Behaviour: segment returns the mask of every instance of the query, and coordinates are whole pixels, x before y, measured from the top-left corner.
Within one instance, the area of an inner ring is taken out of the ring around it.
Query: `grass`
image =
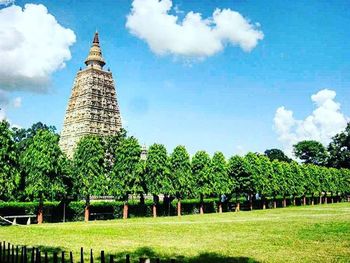
[[[124,220],[118,220],[49,224],[25,226],[16,226],[0,227],[0,238],[14,244],[34,246],[40,246],[49,250],[58,250],[73,251],[77,260],[80,247],[84,247],[86,251],[91,248],[95,251],[104,250],[106,254],[115,254],[119,259],[130,253],[134,258],[142,256],[151,257],[160,257],[166,259],[175,258],[180,262],[307,262],[350,262],[350,203],[339,204],[320,205],[301,207],[294,207],[233,213],[195,215],[178,217],[146,218],[139,218]]]

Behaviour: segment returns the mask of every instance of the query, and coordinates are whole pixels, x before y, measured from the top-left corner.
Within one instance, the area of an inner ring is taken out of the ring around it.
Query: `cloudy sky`
[[[209,152],[222,151],[228,156],[249,151],[262,152],[269,148],[281,148],[290,154],[293,143],[305,139],[315,139],[327,144],[332,136],[343,129],[350,116],[350,18],[348,12],[350,5],[348,1],[297,1],[288,3],[281,1],[206,0],[202,1],[170,0],[118,0],[82,1],[75,0],[45,1],[22,1],[0,0],[0,119],[6,118],[11,124],[26,127],[38,121],[53,125],[60,131],[75,74],[84,64],[94,33],[98,29],[104,58],[114,75],[124,127],[143,144],[149,145],[156,142],[165,144],[170,152],[177,144],[185,145],[191,153],[203,149]]]

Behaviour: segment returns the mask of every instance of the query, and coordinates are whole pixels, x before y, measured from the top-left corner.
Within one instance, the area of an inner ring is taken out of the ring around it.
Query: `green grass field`
[[[346,203],[336,204],[294,207],[246,212],[184,216],[180,218],[175,217],[149,218],[139,218],[124,220],[98,221],[86,223],[81,222],[37,225],[0,227],[0,239],[19,245],[40,246],[44,249],[73,251],[77,260],[80,247],[84,247],[86,252],[91,248],[95,251],[104,250],[106,254],[115,254],[120,260],[127,252],[135,258],[140,256],[153,257],[160,257],[166,259],[175,258],[180,262],[350,262],[350,204]]]

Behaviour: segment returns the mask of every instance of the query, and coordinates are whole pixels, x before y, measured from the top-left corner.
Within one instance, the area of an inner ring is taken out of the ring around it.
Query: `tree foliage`
[[[202,195],[208,195],[213,193],[211,175],[210,170],[211,164],[211,160],[209,155],[204,151],[200,151],[196,152],[192,159],[192,173],[194,178],[195,186],[193,190],[195,191],[195,194]]]
[[[306,140],[298,143],[293,146],[294,148],[294,153],[296,157],[300,159],[303,163],[308,164],[322,165],[326,164],[328,155],[325,147],[319,142],[311,140]]]
[[[185,147],[186,146],[177,146],[174,150],[170,156],[170,169],[172,186],[173,192],[178,199],[182,199],[182,198],[190,196],[193,189],[194,185],[191,169],[191,164],[190,157]]]
[[[111,185],[113,195],[120,198],[126,196],[124,195],[143,193],[142,184],[142,178],[140,178],[140,174],[138,171],[140,163],[141,146],[139,144],[136,138],[132,137],[128,137],[120,140],[116,147],[115,154],[114,166],[112,174]]]
[[[330,155],[328,163],[331,166],[337,168],[350,168],[350,124],[349,122],[345,130],[345,131],[342,132],[333,137],[331,142],[328,147],[329,155]]]
[[[88,199],[89,199],[90,195],[100,195],[108,192],[107,186],[110,182],[105,174],[105,150],[104,150],[102,138],[94,135],[88,135],[81,138],[74,153],[73,159],[73,163],[74,181],[75,191],[80,195]]]
[[[64,166],[65,158],[58,145],[59,137],[51,131],[39,129],[34,136],[21,156],[20,160],[21,166],[24,170],[26,174],[25,183],[25,191],[28,197],[43,199],[52,199],[59,194],[65,193],[66,189],[64,182],[64,176],[68,177],[70,175],[64,174]]]
[[[10,129],[9,123],[5,121],[1,121],[0,124],[0,200],[15,200],[14,195],[19,186],[20,180],[20,174],[18,168],[19,164],[19,160],[17,150],[17,146],[13,138],[13,133]]]
[[[286,155],[285,154],[282,150],[278,149],[269,149],[265,151],[264,154],[266,156],[271,160],[269,161],[273,161],[275,160],[283,162],[288,162],[288,163],[292,161],[292,159],[291,159]]]

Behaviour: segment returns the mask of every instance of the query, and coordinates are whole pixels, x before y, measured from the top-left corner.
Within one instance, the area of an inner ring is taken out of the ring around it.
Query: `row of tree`
[[[277,196],[282,196],[285,207],[287,197],[301,198],[305,204],[306,195],[323,197],[322,195],[338,196],[350,192],[350,170],[323,167],[311,164],[301,165],[294,161],[288,162],[273,160],[262,154],[249,153],[245,156],[233,156],[227,160],[221,152],[217,152],[211,157],[204,151],[199,151],[191,158],[184,146],[177,146],[169,156],[166,149],[162,144],[153,144],[148,148],[147,158],[141,158],[142,149],[136,138],[127,136],[124,130],[114,137],[85,136],[79,141],[72,160],[68,159],[61,151],[58,144],[59,137],[53,128],[39,123],[27,130],[21,129],[10,129],[9,124],[4,121],[0,123],[0,200],[40,200],[38,221],[42,222],[42,200],[52,200],[72,195],[86,200],[85,217],[88,221],[90,199],[91,195],[113,195],[116,199],[125,201],[124,210],[124,218],[128,213],[128,195],[139,195],[142,203],[146,194],[153,194],[153,213],[155,217],[159,194],[163,194],[167,199],[178,199],[178,214],[181,215],[181,199],[192,197],[200,197],[200,212],[203,213],[203,198],[217,196],[219,200],[219,211],[222,211],[222,196],[237,199],[237,209],[239,210],[238,198],[245,196],[249,199],[251,208],[254,195],[258,193],[265,208],[267,198],[273,198],[275,207]]]

